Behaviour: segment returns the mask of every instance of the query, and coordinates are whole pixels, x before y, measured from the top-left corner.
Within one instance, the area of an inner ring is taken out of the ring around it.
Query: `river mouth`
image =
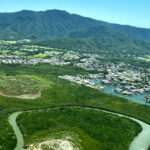
[[[72,142],[68,140],[60,139],[51,139],[53,140],[49,140],[36,144],[34,144],[30,145],[28,149],[26,150],[79,150],[79,148]]]

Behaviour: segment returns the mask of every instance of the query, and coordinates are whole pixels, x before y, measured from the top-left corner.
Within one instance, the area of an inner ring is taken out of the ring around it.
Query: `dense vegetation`
[[[104,25],[114,31],[127,36],[133,38],[140,40],[150,41],[150,29],[142,28],[135,27],[127,25],[112,24],[103,22],[102,21],[101,25]]]
[[[0,137],[1,149],[12,150],[15,144],[15,139],[14,134],[8,123],[7,119],[9,114],[15,111],[43,108],[47,108],[51,106],[74,105],[84,105],[98,107],[103,108],[128,115],[129,115],[147,122],[150,123],[150,115],[149,117],[150,111],[149,106],[143,105],[138,104],[119,97],[114,96],[106,94],[97,90],[93,89],[64,80],[57,78],[58,75],[62,75],[69,74],[67,75],[82,74],[86,74],[88,73],[80,68],[70,66],[62,66],[64,67],[56,66],[52,66],[44,64],[34,65],[8,65],[0,64],[0,74],[7,76],[13,76],[30,75],[42,78],[47,81],[46,82],[51,84],[51,87],[42,91],[41,97],[35,100],[30,100],[8,97],[0,96],[0,106],[1,110],[0,114]]]
[[[51,39],[46,41],[42,41],[35,43],[42,46],[49,46],[51,47],[64,49],[73,50],[86,53],[91,53],[106,54],[110,54],[108,55],[115,54],[122,54],[140,56],[146,55],[150,54],[150,43],[145,42],[131,39],[127,37],[120,36],[119,38],[118,36],[115,38],[98,38],[90,39],[92,38],[82,39],[69,39],[71,38]]]
[[[104,26],[98,25],[100,26],[96,26],[88,28],[89,29],[85,28],[83,31],[83,29],[79,31],[75,31],[70,33],[68,36],[68,37],[73,38],[109,38],[113,37],[113,38],[121,36],[122,35],[118,33],[113,31],[108,28]]]
[[[115,115],[109,114],[99,111],[82,108],[71,108],[67,108],[51,109],[45,111],[41,111],[27,112],[20,115],[18,119],[19,124],[25,136],[25,146],[28,147],[36,141],[36,143],[42,141],[45,136],[47,137],[47,141],[51,137],[53,139],[58,138],[63,138],[61,132],[66,132],[66,137],[68,132],[72,132],[73,134],[77,134],[79,137],[78,141],[74,139],[77,144],[86,150],[109,150],[107,149],[116,150],[128,150],[130,143],[133,139],[139,132],[141,128],[138,124],[133,121],[129,120],[130,119],[121,118]],[[34,122],[33,123],[33,118],[36,118]],[[59,132],[59,136],[55,137]]]
[[[0,150],[11,150],[15,147],[17,142],[16,139],[15,134],[9,124],[8,121],[9,110],[3,105],[0,105]]]
[[[113,36],[114,32],[120,33],[126,36],[137,39],[142,40],[150,41],[150,29],[136,28],[137,27],[126,26],[115,24],[107,23],[105,22],[92,19],[79,16],[80,15],[70,14],[64,11],[54,10],[43,11],[37,12],[24,10],[19,12],[13,13],[0,13],[0,38],[8,40],[9,39],[18,39],[25,38],[38,39],[45,38],[56,37],[68,34],[70,32],[72,32],[87,28],[93,27],[98,25],[105,26],[106,30],[109,30],[110,34],[108,34]],[[99,32],[99,28],[97,28],[98,34]]]
[[[34,39],[38,38],[39,39],[44,38],[48,38],[52,37],[61,36],[67,33],[68,32],[77,30],[82,29],[86,27],[90,27],[96,25],[98,25],[98,21],[76,15],[72,15],[64,11],[52,10],[47,11],[43,12],[37,12],[24,10],[19,12],[13,13],[1,13],[0,16],[0,30],[1,28],[0,34],[1,32],[0,37],[3,39],[14,39],[29,38]]]

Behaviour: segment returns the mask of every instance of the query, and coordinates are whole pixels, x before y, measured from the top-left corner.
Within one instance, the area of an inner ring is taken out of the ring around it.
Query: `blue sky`
[[[74,13],[79,14],[83,16],[91,17],[96,19],[114,23],[125,24],[141,27],[150,28],[150,18],[149,20],[150,12],[150,0],[1,0],[0,5],[0,12],[12,12],[21,10],[25,9],[38,11],[39,10],[58,9],[65,10],[71,13]]]

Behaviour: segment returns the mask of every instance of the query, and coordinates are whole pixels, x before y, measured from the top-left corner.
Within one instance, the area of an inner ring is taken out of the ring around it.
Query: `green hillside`
[[[76,37],[80,36],[81,37],[87,37],[86,33],[87,33],[86,29],[97,26],[99,26],[94,29],[95,30],[90,32],[97,32],[97,36],[95,37],[99,37],[99,33],[104,37],[109,37],[116,36],[116,34],[120,34],[134,38],[139,40],[143,40],[150,41],[150,29],[138,28],[129,26],[125,26],[117,24],[113,24],[85,17],[80,16],[75,14],[69,14],[69,13],[65,11],[55,10],[51,10],[35,12],[36,11],[23,10],[23,11],[12,13],[0,13],[0,39],[19,39],[23,38],[38,39],[44,39],[52,37],[57,37],[64,36],[68,35],[68,33],[76,31],[82,31],[82,34],[77,32],[76,34],[72,33],[71,36]],[[103,33],[101,29],[102,29],[103,28]],[[101,26],[102,28],[98,27]]]
[[[146,55],[150,54],[150,43],[142,41],[135,40],[130,38],[121,36],[116,36],[118,37],[110,38],[93,38],[95,39],[89,38],[67,38],[63,38],[49,39],[51,40],[37,42],[36,44],[44,46],[46,46],[63,49],[73,50],[78,51],[82,53],[85,52],[101,54],[124,54],[128,55],[127,54],[139,56]]]
[[[73,38],[113,38],[121,36],[121,34],[113,31],[108,28],[104,26],[99,25],[99,26],[90,27],[90,28],[78,31],[75,31],[69,34],[68,37]]]
[[[73,15],[66,12],[67,11],[52,10],[40,12],[28,11],[24,10],[19,12],[13,13],[1,13],[0,16],[0,37],[1,39],[5,38],[7,39],[12,38],[16,39],[23,38],[30,38],[34,39],[39,38],[37,39],[45,38],[61,36],[61,35],[65,34],[70,31],[73,31],[85,28],[85,27],[89,27],[93,26],[98,25],[98,21],[87,18],[82,17],[77,15]]]

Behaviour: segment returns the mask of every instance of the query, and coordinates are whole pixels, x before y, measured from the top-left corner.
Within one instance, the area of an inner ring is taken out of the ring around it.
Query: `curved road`
[[[127,118],[133,120],[141,125],[142,129],[142,130],[135,139],[131,142],[131,144],[129,148],[129,150],[148,150],[148,149],[150,145],[150,125],[149,125],[146,123],[137,119],[127,116],[117,113],[112,112],[107,110],[103,110],[99,108],[93,108],[85,106],[86,107],[82,106],[63,106],[61,107],[47,108],[50,109],[66,107],[80,107],[88,109],[93,109],[99,111],[101,111],[107,113],[116,115],[122,117]],[[23,150],[24,142],[23,136],[21,131],[17,124],[16,120],[17,116],[23,112],[16,112],[10,115],[8,120],[14,131],[16,135],[17,140],[17,144],[15,149],[13,150]],[[39,109],[37,110],[32,110],[35,111],[39,111]],[[44,110],[43,108],[42,110]],[[32,111],[31,109],[30,111]]]

